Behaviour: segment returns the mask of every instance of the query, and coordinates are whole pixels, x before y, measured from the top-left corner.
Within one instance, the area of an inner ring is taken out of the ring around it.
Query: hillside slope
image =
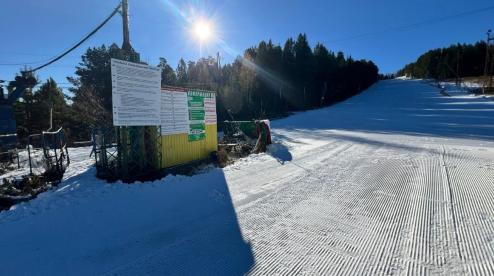
[[[494,273],[494,157],[494,102],[480,97],[469,96],[448,86],[447,91],[452,97],[442,97],[438,89],[413,80],[390,80],[379,82],[366,91],[344,102],[328,108],[302,113],[271,123],[274,143],[266,154],[252,155],[224,169],[210,168],[208,172],[191,177],[173,176],[151,183],[107,184],[95,178],[88,149],[71,150],[73,160],[60,187],[28,203],[14,206],[12,210],[0,214],[0,275],[34,274],[43,275],[244,275],[379,275],[388,274],[411,275],[485,275]]]

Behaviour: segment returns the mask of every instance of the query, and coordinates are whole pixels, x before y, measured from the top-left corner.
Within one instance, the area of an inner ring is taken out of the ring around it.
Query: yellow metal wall
[[[162,142],[162,164],[161,168],[164,168],[177,165],[182,164],[201,159],[208,158],[211,152],[218,150],[217,135],[217,124],[212,125],[206,125],[206,139],[204,140],[189,142],[188,139],[188,134],[178,134],[161,136]]]

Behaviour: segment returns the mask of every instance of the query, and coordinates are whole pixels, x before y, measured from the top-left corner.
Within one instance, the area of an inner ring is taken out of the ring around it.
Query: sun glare
[[[197,36],[201,39],[205,39],[210,36],[211,33],[210,30],[209,26],[203,23],[200,23],[196,25],[195,31]]]

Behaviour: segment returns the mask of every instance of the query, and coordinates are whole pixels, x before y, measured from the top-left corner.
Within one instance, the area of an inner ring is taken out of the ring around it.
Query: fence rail
[[[93,145],[98,177],[111,181],[121,180],[124,181],[131,181],[143,177],[148,176],[160,169],[162,156],[160,149],[162,140],[158,138],[161,131],[161,126],[132,127],[128,126],[126,127],[99,127],[91,129]]]

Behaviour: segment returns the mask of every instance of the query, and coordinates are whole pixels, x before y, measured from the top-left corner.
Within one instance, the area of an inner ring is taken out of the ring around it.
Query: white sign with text
[[[161,87],[161,135],[179,134],[188,133],[189,129],[189,118],[188,111],[187,94],[187,90],[183,89],[167,87]]]
[[[140,126],[161,125],[161,68],[115,59],[111,59],[112,91],[113,117],[113,122],[114,126]]]

